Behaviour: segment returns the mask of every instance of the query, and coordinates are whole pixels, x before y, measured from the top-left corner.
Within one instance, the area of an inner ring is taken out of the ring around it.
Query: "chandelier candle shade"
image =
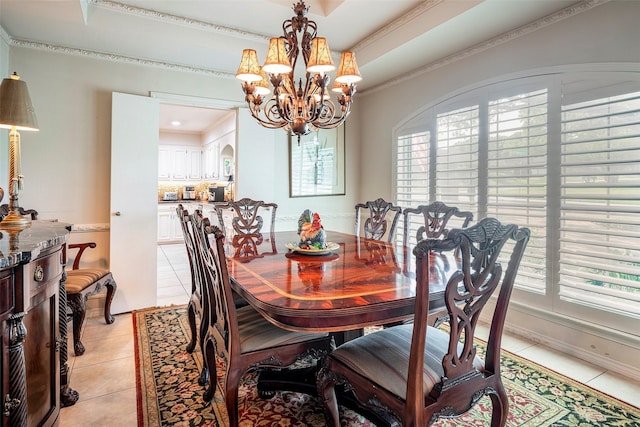
[[[356,91],[356,83],[362,79],[353,52],[343,52],[334,83],[331,87],[328,73],[336,69],[327,40],[317,36],[317,24],[306,17],[308,9],[302,0],[292,6],[296,15],[283,23],[284,36],[270,39],[267,55],[262,67],[259,66],[256,51],[252,49],[244,49],[236,77],[241,81],[246,101],[253,117],[264,127],[274,129],[282,128],[298,136],[298,144],[301,136],[320,129],[334,128],[344,123],[350,112],[352,98]],[[295,77],[296,65],[301,54],[305,67],[305,75],[296,81]],[[330,98],[333,91],[337,95],[336,103]]]
[[[8,78],[4,78],[0,86],[0,128],[10,128],[9,139],[9,213],[0,223],[0,228],[10,230],[20,230],[28,227],[32,221],[28,218],[19,214],[18,191],[22,189],[23,176],[21,172],[20,145],[20,135],[18,131],[39,131],[38,124],[26,84],[15,72]]]

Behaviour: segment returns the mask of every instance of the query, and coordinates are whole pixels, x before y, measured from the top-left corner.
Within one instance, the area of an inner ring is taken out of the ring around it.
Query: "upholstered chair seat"
[[[406,401],[406,386],[408,379],[410,352],[413,326],[409,323],[397,326],[391,327],[346,343],[340,346],[332,353],[332,357],[350,368],[353,372],[369,379],[374,383],[383,384],[391,392]],[[449,337],[448,333],[432,327],[428,327],[423,370],[423,379],[425,394],[425,398],[444,375],[442,360],[448,351]],[[474,367],[482,372],[484,368],[484,361],[476,355],[474,363]]]

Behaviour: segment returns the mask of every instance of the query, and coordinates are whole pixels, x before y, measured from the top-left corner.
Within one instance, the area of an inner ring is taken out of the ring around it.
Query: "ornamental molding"
[[[0,38],[2,38],[3,39],[5,43],[10,44],[11,42],[11,38],[1,25],[0,28]]]
[[[108,0],[89,0],[89,6],[110,10],[130,15],[148,18],[176,25],[180,25],[192,28],[197,28],[202,30],[235,37],[262,42],[268,42],[271,37],[255,33],[219,25],[208,22],[170,14],[148,9],[138,7]]]
[[[612,0],[585,0],[508,32],[499,35],[495,37],[430,63],[411,72],[405,74],[371,89],[362,91],[364,93],[375,93],[448,65],[467,58],[541,29],[606,3]]]
[[[234,74],[211,69],[195,67],[172,63],[133,57],[75,48],[25,40],[11,39],[11,46],[27,48],[81,57],[86,58],[138,65],[192,73],[208,75],[210,76],[231,79],[236,78]]]
[[[430,63],[413,71],[397,77],[374,88],[360,91],[364,94],[374,93],[388,88],[495,47],[604,4],[612,0],[585,0],[533,22]],[[234,73],[173,63],[88,50],[13,38],[0,26],[0,35],[10,46],[21,47],[93,59],[159,68],[175,71],[200,74],[227,79],[235,79]],[[89,6],[113,10],[132,15],[142,16],[174,24],[200,28],[207,31],[230,35],[237,37],[256,40],[261,42],[268,41],[269,37],[201,21],[136,7],[108,0],[89,0]],[[354,52],[365,47],[392,31],[396,30],[408,21],[441,3],[445,0],[427,0],[404,16],[378,31],[354,47]]]
[[[427,0],[397,19],[368,36],[363,40],[357,43],[351,50],[356,52],[372,44],[376,43],[381,39],[391,33],[403,27],[403,26],[417,17],[425,13],[432,8],[444,2],[444,0]]]

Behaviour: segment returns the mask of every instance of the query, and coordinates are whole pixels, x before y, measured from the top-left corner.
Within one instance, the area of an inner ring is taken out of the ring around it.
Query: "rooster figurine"
[[[301,214],[298,223],[298,233],[300,237],[299,247],[302,249],[324,249],[327,247],[326,240],[326,234],[321,222],[319,214],[310,212],[312,211],[308,209]]]

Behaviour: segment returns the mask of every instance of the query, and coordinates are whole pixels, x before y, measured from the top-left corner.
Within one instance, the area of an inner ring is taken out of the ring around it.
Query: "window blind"
[[[546,272],[547,268],[546,245],[547,173],[547,90],[543,89],[489,101],[488,108],[487,216],[498,218],[503,223],[511,223],[531,228],[531,237],[517,276],[516,287],[541,294],[546,294]],[[505,253],[511,253],[508,246]]]
[[[640,319],[640,91],[613,96],[580,101],[562,106],[561,121],[561,164],[562,186],[561,191],[560,278],[559,295],[561,299]]]

